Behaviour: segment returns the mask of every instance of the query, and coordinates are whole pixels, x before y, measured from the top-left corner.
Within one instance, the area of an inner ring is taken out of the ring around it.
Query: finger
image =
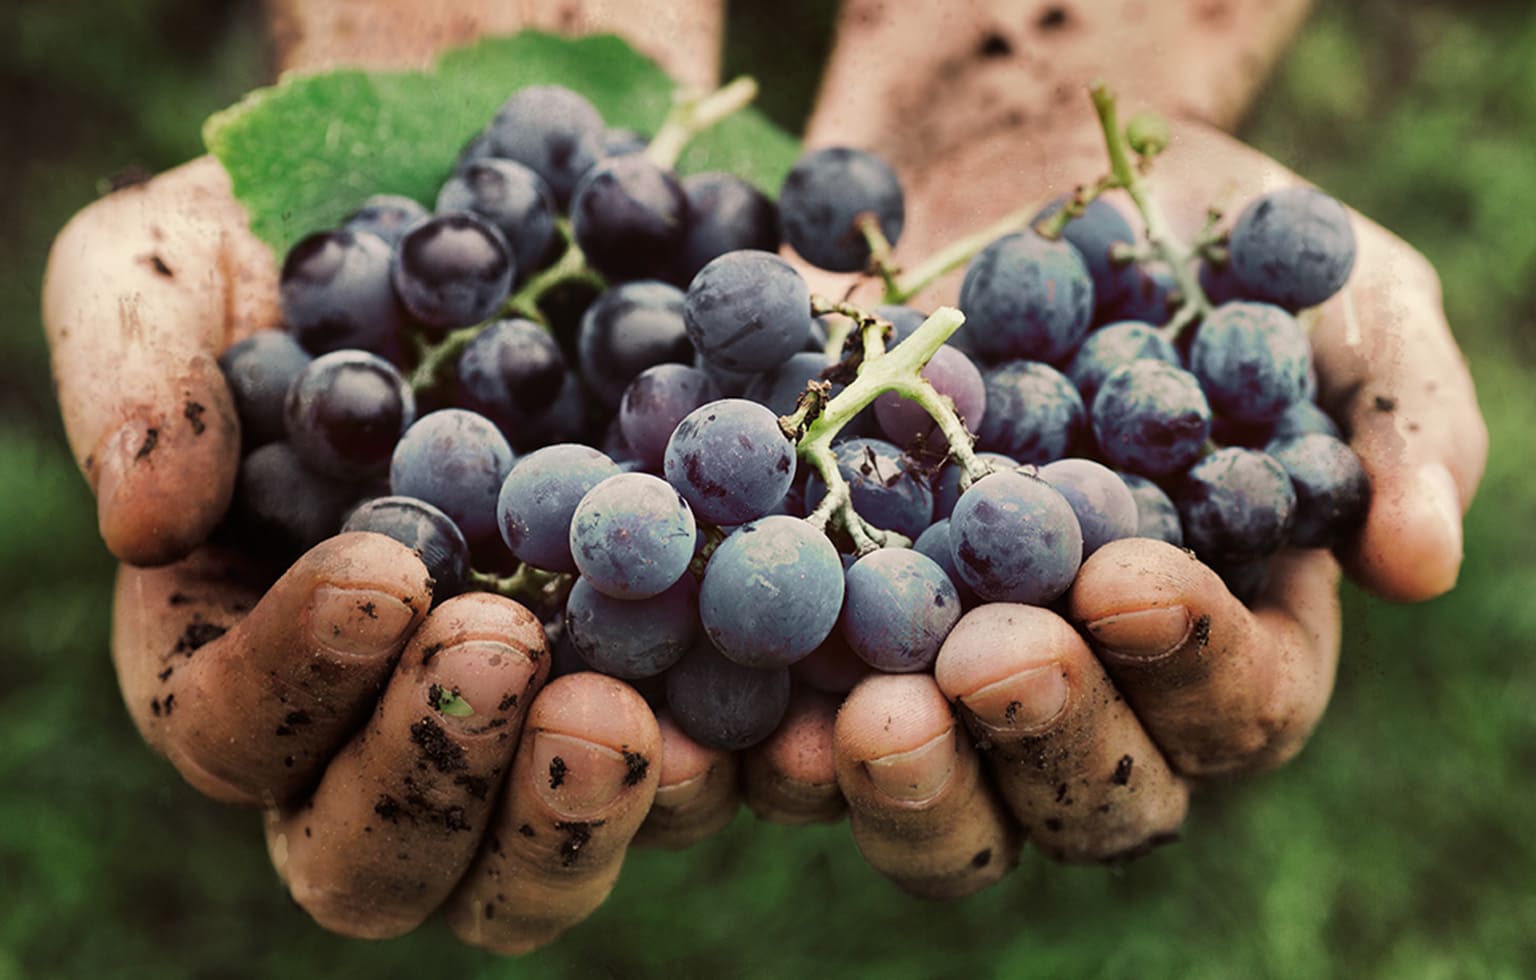
[[[734,754],[699,744],[681,730],[667,712],[656,715],[662,739],[661,768],[654,803],[634,841],[639,846],[673,849],[685,848],[720,831],[734,819],[740,808],[740,793],[736,785],[737,761]]]
[[[1018,831],[998,800],[984,784],[977,752],[959,731],[950,708],[931,676],[915,674],[875,674],[860,683],[848,697],[835,719],[834,742],[838,782],[848,803],[849,820],[856,844],[871,866],[905,891],[920,897],[943,899],[965,896],[999,880],[1016,862],[1019,844]]]
[[[1018,604],[986,604],[971,611],[957,623],[941,649],[934,673],[940,688],[954,702],[987,756],[998,790],[1022,825],[1031,843],[1058,860],[1078,862],[1121,862],[1176,838],[1187,809],[1187,788],[1170,767],[1077,632],[1052,611]]]
[[[333,752],[365,718],[403,646],[432,601],[431,582],[421,561],[406,547],[380,534],[354,533],[331,538],[305,554],[252,606],[246,603],[260,594],[240,556],[206,550],[179,564],[159,569],[120,568],[114,606],[113,655],[120,686],[132,717],[146,737],[200,791],[224,802],[269,805],[291,799],[311,784]]]
[[[204,540],[228,507],[239,457],[239,422],[215,356],[235,337],[279,323],[275,266],[272,254],[247,231],[244,213],[230,195],[227,176],[212,158],[204,158],[96,202],[79,213],[54,240],[44,284],[43,310],[60,404],[72,452],[97,496],[99,529],[109,549],[122,560],[141,565],[163,564],[184,556]]]
[[[472,0],[448,5],[426,6],[400,0],[277,0],[271,6],[279,61],[285,68],[311,71],[342,66],[397,67],[428,67],[440,51],[485,37],[536,29],[574,35],[614,32],[654,59],[679,83],[712,88],[717,73],[724,5],[717,0],[675,0],[664,5],[614,2],[607,0],[536,0],[510,4],[500,0]]]
[[[1269,584],[1251,610],[1231,595],[1216,574],[1185,551],[1149,539],[1124,539],[1103,547],[1084,563],[1070,595],[1071,618],[1083,624],[1095,652],[1146,728],[1177,771],[1193,776],[1211,776],[1275,767],[1294,756],[1320,720],[1333,686],[1339,647],[1338,567],[1325,551],[1287,552],[1275,559]]]
[[[743,782],[747,804],[760,819],[788,826],[835,821],[845,813],[847,806],[837,782],[834,750],[833,729],[841,698],[799,685],[792,690],[790,705],[781,724],[768,739],[743,753]]]
[[[348,936],[389,939],[415,929],[446,899],[475,856],[518,741],[525,710],[550,668],[545,634],[536,617],[512,600],[482,592],[455,597],[436,608],[412,637],[368,725],[333,758],[313,796],[301,806],[282,810],[268,825],[270,849],[295,901],[322,926]]]
[[[550,683],[533,702],[501,805],[493,818],[488,840],[444,909],[450,927],[463,942],[504,954],[520,954],[545,944],[595,911],[613,887],[627,849],[652,804],[660,772],[661,733],[649,708],[631,686],[597,673],[585,672],[562,677]]]

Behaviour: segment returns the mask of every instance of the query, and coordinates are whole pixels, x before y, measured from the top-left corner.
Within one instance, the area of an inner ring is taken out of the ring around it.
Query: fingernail
[[[1105,652],[1130,659],[1150,660],[1165,656],[1182,646],[1191,631],[1191,620],[1188,610],[1182,604],[1110,615],[1087,623],[1086,628],[1096,644]]]
[[[1417,476],[1419,494],[1428,505],[1440,523],[1449,543],[1453,545],[1458,560],[1463,556],[1462,510],[1459,491],[1453,477],[1445,466],[1439,463],[1428,463],[1420,467]]]
[[[533,779],[535,790],[550,808],[571,819],[588,819],[596,816],[613,803],[632,780],[632,768],[623,753],[575,736],[541,730],[535,737],[533,749]]]
[[[878,791],[895,801],[907,803],[920,803],[933,799],[942,791],[954,772],[956,761],[956,747],[953,726],[917,748],[866,762],[865,767],[871,781]]]
[[[987,685],[959,699],[979,721],[998,731],[1028,732],[1045,728],[1065,712],[1069,695],[1069,686],[1061,666],[1055,662],[1023,671]]]
[[[429,707],[440,715],[445,723],[467,734],[482,734],[505,727],[518,707],[537,668],[525,653],[505,643],[492,640],[469,640],[424,657],[425,697]]]
[[[350,656],[371,656],[394,652],[415,624],[415,611],[398,599],[382,591],[367,589],[352,589],[323,585],[314,590],[308,610],[311,634],[320,645],[333,652]]]
[[[664,809],[675,809],[694,801],[701,793],[709,773],[707,771],[669,785],[658,785],[653,806]]]

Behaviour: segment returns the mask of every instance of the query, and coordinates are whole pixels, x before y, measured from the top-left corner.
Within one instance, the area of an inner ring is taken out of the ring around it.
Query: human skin
[[[266,808],[269,851],[296,898],[325,927],[361,937],[404,933],[438,909],[464,941],[511,954],[539,947],[588,914],[605,898],[631,840],[679,848],[717,830],[746,802],[761,817],[796,824],[848,814],[857,844],[874,868],[917,895],[962,896],[1004,875],[1026,839],[1062,861],[1122,861],[1176,832],[1196,781],[1271,768],[1294,755],[1320,719],[1332,687],[1339,642],[1336,558],[1325,552],[1289,552],[1250,610],[1187,553],[1145,540],[1107,545],[1082,568],[1063,617],[1031,607],[997,606],[968,616],[942,650],[934,676],[868,677],[845,699],[802,692],[778,735],[737,758],[696,745],[620,683],[586,673],[548,685],[542,635],[514,603],[485,595],[456,600],[429,613],[424,568],[399,545],[375,535],[340,536],[309,553],[275,583],[252,580],[241,558],[200,545],[227,505],[238,455],[238,425],[214,358],[228,343],[278,321],[274,258],[250,234],[218,165],[202,159],[89,206],[58,237],[45,284],[44,309],[68,439],[97,497],[102,538],[120,559],[112,650],[127,706],[148,741],[210,797]],[[908,225],[896,256],[917,258],[1013,209],[1051,196],[1105,169],[1082,90],[1088,79],[1105,75],[1130,105],[1151,104],[1174,118],[1175,141],[1155,169],[1159,192],[1176,224],[1198,223],[1215,189],[1234,202],[1298,178],[1219,132],[1235,120],[1305,12],[1305,5],[1109,2],[886,5],[847,3],[807,142],[864,145],[891,158],[908,189]],[[1360,259],[1349,287],[1357,321],[1331,301],[1314,333],[1323,401],[1345,418],[1376,491],[1364,531],[1339,557],[1363,586],[1396,601],[1424,600],[1453,586],[1461,557],[1460,515],[1476,490],[1488,444],[1471,385],[1444,319],[1433,270],[1406,245],[1359,217]],[[290,67],[425,64],[440,46],[522,26],[623,31],[678,78],[705,84],[715,76],[721,15],[718,3],[367,4],[274,1],[275,38]],[[461,687],[490,727],[457,725],[432,707],[431,686]],[[918,299],[926,307],[954,298],[953,277]],[[551,787],[555,755],[577,779]],[[417,819],[390,821],[386,796]],[[1377,395],[1395,399],[1394,413],[1372,411]]]

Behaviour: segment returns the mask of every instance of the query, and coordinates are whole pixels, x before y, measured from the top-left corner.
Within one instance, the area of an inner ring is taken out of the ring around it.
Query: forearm
[[[658,62],[678,81],[692,86],[712,87],[718,75],[723,6],[720,0],[678,0],[662,4],[623,0],[441,0],[423,4],[408,0],[267,0],[278,65],[285,69],[315,70],[344,65],[375,67],[425,67],[439,51],[486,35],[507,34],[530,28],[566,34],[617,33]]]

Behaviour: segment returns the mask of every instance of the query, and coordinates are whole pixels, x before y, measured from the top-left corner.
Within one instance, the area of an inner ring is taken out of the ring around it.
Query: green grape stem
[[[977,232],[957,240],[936,252],[925,261],[907,270],[892,283],[888,281],[881,301],[890,304],[904,304],[927,288],[940,278],[965,264],[990,243],[1006,235],[1025,230],[1043,205],[1037,203],[1011,213]]]
[[[676,95],[671,111],[645,150],[645,157],[662,169],[673,169],[686,146],[694,137],[750,104],[758,93],[758,85],[752,77],[742,76],[711,93],[703,95]]]
[[[538,569],[521,562],[512,575],[498,576],[492,573],[472,571],[470,584],[473,589],[491,592],[515,600],[527,603],[554,596],[568,587],[574,581],[574,576]]]

